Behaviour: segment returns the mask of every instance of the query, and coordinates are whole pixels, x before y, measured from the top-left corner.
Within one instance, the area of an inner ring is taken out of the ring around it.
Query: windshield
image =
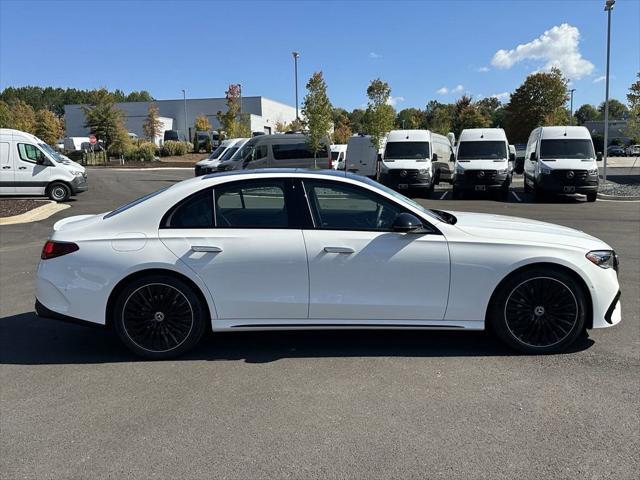
[[[226,148],[226,146],[219,146],[212,152],[208,158],[212,160],[215,159],[216,159],[221,155],[222,155]]]
[[[233,156],[233,160],[246,159],[251,153],[256,143],[248,142],[234,155]]]
[[[39,147],[46,152],[51,159],[57,162],[62,163],[64,162],[64,159],[53,149],[47,144],[43,143],[38,143]]]
[[[429,158],[429,142],[390,142],[386,144],[384,155],[384,161],[392,161],[396,159],[413,159],[425,161]]]
[[[588,139],[553,139],[551,140],[542,140],[540,148],[540,158],[545,159],[565,158],[568,159],[590,159],[595,158],[592,142]]]
[[[488,159],[492,160],[503,159],[507,158],[506,145],[505,141],[461,141],[458,146],[458,151],[457,160],[484,160]]]
[[[231,147],[220,157],[220,161],[225,161],[231,158],[233,155],[238,149],[238,147]]]

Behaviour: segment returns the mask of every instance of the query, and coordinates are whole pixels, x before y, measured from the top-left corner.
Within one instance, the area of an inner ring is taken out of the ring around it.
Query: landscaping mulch
[[[640,176],[634,176],[637,178],[632,178],[632,175],[620,178],[615,177],[617,181],[612,181],[608,179],[606,182],[602,181],[599,186],[599,193],[621,197],[640,197]]]
[[[47,203],[48,201],[27,199],[0,199],[0,218],[15,216],[28,212]]]

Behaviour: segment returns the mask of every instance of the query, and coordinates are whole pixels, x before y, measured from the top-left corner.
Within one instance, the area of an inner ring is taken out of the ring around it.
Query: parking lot
[[[454,201],[448,188],[438,188],[431,199],[417,199],[428,207],[521,216],[574,227],[607,241],[621,257],[623,322],[614,328],[594,331],[568,354],[547,356],[516,355],[485,333],[405,332],[316,332],[226,333],[208,337],[195,351],[175,361],[147,362],[134,358],[109,332],[37,318],[33,313],[34,275],[41,248],[54,222],[67,216],[103,212],[173,182],[192,176],[193,170],[89,170],[90,190],[70,202],[71,207],[42,222],[0,227],[0,277],[3,283],[0,305],[0,428],[1,434],[0,470],[6,478],[271,478],[545,478],[635,478],[640,467],[640,413],[638,409],[640,352],[640,203],[599,200],[588,204],[583,197],[567,197],[534,203],[517,177],[507,203],[483,197]],[[612,168],[609,174],[629,174]]]

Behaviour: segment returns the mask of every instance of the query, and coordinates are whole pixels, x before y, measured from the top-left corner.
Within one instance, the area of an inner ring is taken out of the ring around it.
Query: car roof
[[[561,139],[566,137],[570,138],[591,139],[591,136],[587,128],[583,126],[546,126],[542,127],[541,136],[542,139]]]
[[[199,179],[215,179],[227,177],[236,177],[262,175],[267,176],[275,176],[284,174],[288,176],[298,175],[307,176],[325,176],[329,178],[346,178],[354,180],[360,180],[361,176],[348,172],[343,172],[332,170],[318,170],[298,168],[262,168],[264,169],[233,170],[233,171],[213,173],[196,178]]]
[[[472,129],[464,129],[461,133],[458,142],[469,141],[493,141],[498,140],[505,141],[507,140],[505,132],[502,128],[474,128]]]

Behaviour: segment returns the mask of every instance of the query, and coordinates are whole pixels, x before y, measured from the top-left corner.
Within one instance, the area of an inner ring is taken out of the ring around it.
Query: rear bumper
[[[89,326],[96,328],[104,328],[105,325],[95,323],[83,320],[59,313],[49,309],[45,306],[36,298],[35,304],[34,308],[37,316],[43,318],[51,319],[64,322],[69,323],[80,325]]]

